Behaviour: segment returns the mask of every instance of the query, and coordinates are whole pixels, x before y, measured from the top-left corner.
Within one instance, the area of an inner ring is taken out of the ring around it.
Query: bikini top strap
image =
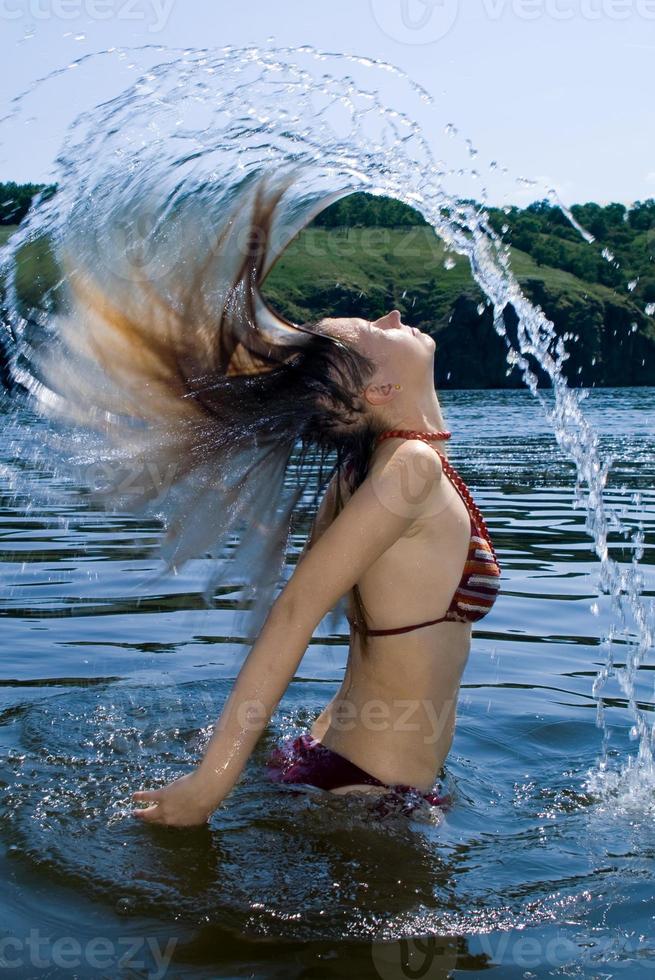
[[[444,470],[451,481],[462,498],[476,526],[488,545],[495,561],[498,563],[497,556],[486,523],[465,482],[446,457],[435,447],[433,447],[440,456]]]

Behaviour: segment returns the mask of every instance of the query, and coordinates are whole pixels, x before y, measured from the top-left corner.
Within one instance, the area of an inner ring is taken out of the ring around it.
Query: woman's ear
[[[364,390],[364,396],[366,400],[370,405],[377,406],[387,404],[395,398],[402,386],[389,383],[383,383],[381,384],[369,384]]]

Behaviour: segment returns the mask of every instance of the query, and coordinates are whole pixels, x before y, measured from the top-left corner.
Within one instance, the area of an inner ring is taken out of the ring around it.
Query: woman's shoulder
[[[378,469],[383,468],[393,471],[393,469],[414,471],[425,478],[431,477],[435,479],[439,478],[443,468],[440,454],[434,447],[419,439],[406,439],[389,445],[383,445],[375,456],[374,464]]]

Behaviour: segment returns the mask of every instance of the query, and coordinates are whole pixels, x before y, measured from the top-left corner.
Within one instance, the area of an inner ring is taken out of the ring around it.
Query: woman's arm
[[[198,769],[160,790],[135,793],[134,800],[154,804],[146,809],[132,811],[143,820],[180,826],[202,823],[232,790],[256,744],[296,671],[317,625],[338,599],[360,579],[365,570],[385,552],[410,526],[414,519],[402,504],[403,470],[410,466],[415,444],[407,443],[372,479],[367,478],[353,495],[340,513],[298,563],[291,578],[274,604],[258,638],[242,666]]]

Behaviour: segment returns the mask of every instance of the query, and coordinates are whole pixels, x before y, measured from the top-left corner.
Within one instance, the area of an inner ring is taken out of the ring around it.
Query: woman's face
[[[376,379],[409,385],[423,379],[427,374],[431,380],[435,343],[429,335],[402,323],[401,316],[398,310],[393,310],[384,316],[374,321],[357,318],[326,318],[317,325],[318,330],[338,339],[373,361],[376,366]]]

